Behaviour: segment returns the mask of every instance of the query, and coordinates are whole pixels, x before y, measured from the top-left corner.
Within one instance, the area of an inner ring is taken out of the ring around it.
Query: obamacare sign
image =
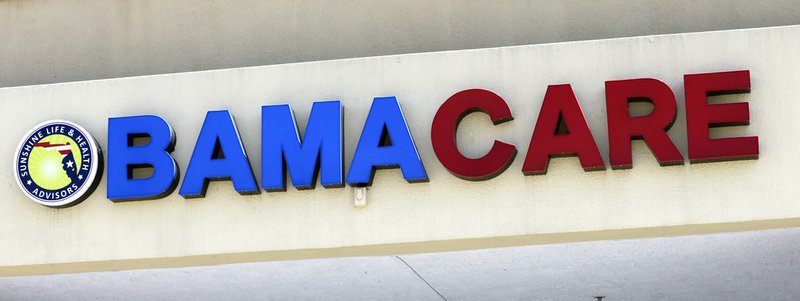
[[[313,189],[318,181],[326,188],[370,185],[377,168],[399,168],[407,182],[427,182],[428,178],[397,97],[374,97],[351,163],[345,174],[343,105],[339,100],[315,102],[302,137],[289,104],[261,106],[261,166],[260,185],[252,168],[233,117],[228,110],[207,112],[186,170],[180,170],[172,156],[175,144],[175,132],[166,119],[151,115],[113,117],[108,119],[107,158],[104,162],[100,147],[90,133],[75,123],[62,120],[48,121],[36,126],[21,139],[14,160],[14,171],[19,187],[31,199],[46,206],[63,207],[76,204],[87,197],[97,184],[106,164],[107,198],[113,202],[162,198],[177,190],[185,198],[204,197],[210,180],[229,180],[239,194],[257,194],[263,191],[286,191],[288,172],[292,185],[299,189]],[[576,155],[584,171],[632,168],[631,140],[643,139],[661,166],[683,164],[685,159],[667,133],[677,117],[677,102],[673,90],[660,80],[649,78],[606,81],[605,98],[608,138],[608,158],[603,158],[570,84],[552,85],[547,88],[525,157],[522,172],[526,175],[538,175],[547,173],[549,159],[556,156]],[[709,104],[708,96],[750,92],[750,74],[747,70],[684,75],[688,159],[691,163],[759,158],[758,137],[709,138],[709,128],[750,124],[748,102]],[[456,146],[456,132],[462,119],[473,112],[483,112],[496,124],[509,122],[514,118],[506,101],[494,92],[481,89],[468,89],[454,94],[442,103],[431,122],[431,146],[442,165],[454,175],[465,180],[480,181],[495,177],[507,169],[517,154],[516,145],[496,140],[488,153],[478,158],[466,157]],[[631,116],[628,104],[641,101],[652,103],[652,110],[644,116]],[[152,167],[152,176],[134,177],[133,169]]]

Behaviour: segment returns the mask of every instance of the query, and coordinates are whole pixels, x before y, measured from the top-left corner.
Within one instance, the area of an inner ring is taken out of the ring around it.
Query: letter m
[[[268,191],[286,191],[286,169],[290,173],[292,184],[298,189],[313,189],[317,181],[317,175],[321,173],[321,184],[327,188],[344,186],[343,165],[343,115],[340,101],[323,101],[314,103],[310,115],[305,132],[301,140],[293,112],[288,104],[262,106],[262,187]]]

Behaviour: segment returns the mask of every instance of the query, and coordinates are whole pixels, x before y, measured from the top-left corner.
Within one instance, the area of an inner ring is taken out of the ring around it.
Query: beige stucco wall
[[[0,89],[2,110],[14,118],[0,118],[0,127],[9,134],[0,137],[0,171],[0,186],[0,274],[85,270],[81,263],[90,262],[93,269],[113,269],[116,262],[127,268],[260,259],[382,254],[412,250],[432,251],[562,241],[632,237],[797,226],[800,215],[799,188],[793,175],[800,167],[796,154],[800,87],[800,26],[657,36],[315,62]],[[143,114],[159,114],[172,124],[178,138],[174,154],[179,166],[185,169],[206,111],[229,108],[234,114],[256,175],[260,175],[260,105],[290,102],[303,129],[313,100],[341,99],[345,107],[345,163],[348,167],[373,96],[396,95],[400,101],[431,182],[408,185],[396,170],[378,172],[365,209],[353,207],[353,188],[321,189],[241,196],[234,192],[229,182],[212,182],[206,198],[186,200],[174,193],[164,199],[116,204],[105,199],[105,180],[87,201],[67,209],[50,209],[26,199],[13,180],[12,154],[22,134],[44,119],[64,118],[85,126],[105,149],[107,117]],[[750,102],[751,125],[722,131],[726,135],[759,135],[762,157],[757,160],[659,167],[643,143],[634,143],[634,169],[584,173],[574,158],[552,160],[548,175],[526,177],[519,172],[547,84],[572,83],[604,158],[608,157],[604,96],[604,80],[654,76],[670,85],[678,97],[678,118],[670,133],[680,150],[686,155],[685,121],[682,96],[684,74],[742,69],[752,71],[752,93],[727,99]],[[494,137],[517,145],[520,153],[505,174],[486,182],[468,182],[452,176],[437,162],[430,145],[430,125],[435,110],[449,95],[466,88],[487,88],[507,99],[516,120],[495,127],[479,114],[469,115],[459,132],[459,143],[465,153],[477,157],[486,151]]]
[[[456,0],[317,1],[301,0],[290,1],[156,0],[146,1],[42,0],[0,0],[0,87],[153,74],[392,54],[518,45],[565,41],[796,24],[800,18],[800,5],[794,0],[707,0],[642,1],[638,0],[554,0],[532,1]]]

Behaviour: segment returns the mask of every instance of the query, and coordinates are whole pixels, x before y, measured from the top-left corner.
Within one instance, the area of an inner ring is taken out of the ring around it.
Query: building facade
[[[535,257],[518,262],[532,269],[490,275],[496,285],[477,295],[448,281],[448,274],[418,273],[413,262],[437,254],[403,259],[407,254],[457,252],[420,265],[456,273],[465,258],[481,261],[532,253],[566,262],[587,260],[578,254],[557,256],[558,248],[655,248],[667,240],[677,248],[703,249],[698,240],[717,241],[704,250],[719,252],[728,242],[795,239],[800,213],[792,173],[799,161],[793,157],[797,86],[800,75],[800,27],[795,26],[800,6],[790,1],[746,2],[634,1],[380,2],[160,2],[0,1],[0,87],[5,120],[2,203],[0,207],[0,294],[13,299],[102,296],[94,286],[31,293],[24,284],[42,280],[66,283],[117,275],[110,287],[129,294],[135,285],[118,285],[133,275],[159,275],[154,269],[234,264],[200,271],[216,275],[259,272],[308,273],[318,261],[284,261],[304,258],[350,267],[374,260],[399,259],[376,270],[390,278],[397,265],[408,268],[426,285],[405,289],[404,282],[360,288],[342,284],[317,287],[317,293],[306,292],[300,284],[325,278],[321,275],[306,275],[284,283],[284,289],[234,291],[211,287],[200,297],[238,296],[242,298],[475,299],[498,298],[568,299],[606,296],[619,299],[741,299],[769,289],[768,299],[785,299],[796,286],[782,266],[798,253],[797,244],[779,243],[772,246],[783,258],[743,248],[709,259],[714,265],[691,265],[695,257],[681,253],[654,258],[627,256],[642,263],[661,262],[706,271],[730,259],[742,265],[765,263],[748,278],[737,278],[732,269],[698,279],[727,279],[717,286],[679,285],[652,294],[608,285],[526,286],[503,277],[546,282],[572,278],[558,272],[542,273]],[[628,257],[599,254],[585,266],[589,274],[625,283],[625,278],[662,274],[642,287],[653,287],[660,281],[678,281],[661,267],[603,276],[603,264]],[[181,291],[162,287],[146,298],[182,297]],[[44,177],[50,159],[66,174]],[[474,284],[486,280],[461,276],[451,278]],[[484,271],[517,265],[492,262]],[[581,266],[566,265],[565,274],[581,273]],[[276,261],[280,268],[244,264]],[[181,284],[178,276],[164,276],[166,282]],[[743,289],[719,289],[732,283]],[[145,270],[116,274],[107,271]]]

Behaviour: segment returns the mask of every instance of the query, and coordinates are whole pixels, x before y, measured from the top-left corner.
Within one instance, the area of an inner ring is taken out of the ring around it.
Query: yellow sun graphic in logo
[[[33,148],[30,154],[28,162],[28,167],[31,178],[37,185],[45,189],[51,190],[55,190],[63,188],[72,183],[64,168],[68,164],[70,168],[74,164],[76,170],[80,169],[81,162],[80,158],[82,158],[80,149],[75,141],[66,135],[55,134],[45,137],[36,144],[62,145],[59,147],[43,147],[37,146]],[[65,156],[62,152],[70,149],[73,160],[71,158],[67,158],[65,163]]]

